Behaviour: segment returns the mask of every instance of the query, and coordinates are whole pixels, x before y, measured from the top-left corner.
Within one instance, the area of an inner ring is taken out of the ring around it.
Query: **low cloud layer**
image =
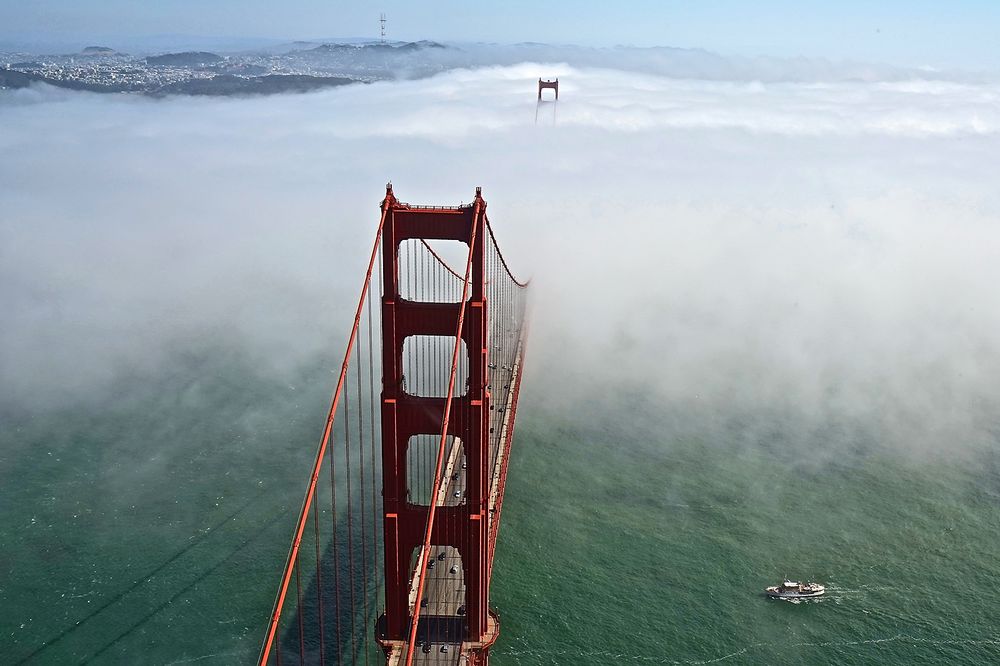
[[[769,83],[862,82],[912,81],[998,82],[998,73],[984,66],[982,71],[967,71],[926,67],[901,67],[877,63],[801,57],[729,56],[697,48],[655,47],[641,48],[626,46],[603,48],[535,43],[506,44],[458,43],[443,49],[427,49],[396,53],[393,57],[393,67],[400,78],[416,77],[458,67],[475,68],[494,66],[515,66],[526,62],[565,63],[575,68],[599,68],[673,78],[708,81],[759,82]],[[369,68],[378,70],[386,65],[385,55],[379,54],[368,59]]]
[[[929,452],[990,444],[1000,398],[1000,303],[993,294],[1000,281],[1000,166],[1000,85],[927,80],[808,83],[725,82],[670,78],[615,69],[525,64],[450,72],[431,79],[355,86],[307,95],[238,100],[144,99],[68,93],[42,88],[0,93],[0,308],[5,313],[0,335],[0,400],[9,405],[57,404],[106,389],[120,372],[153,371],[179,349],[202,344],[238,345],[277,373],[338,344],[358,288],[385,181],[393,180],[399,197],[417,203],[459,203],[482,184],[494,226],[513,265],[536,279],[528,396],[540,405],[570,407],[581,395],[600,396],[602,387],[644,386],[653,400],[715,412],[779,409],[815,423],[863,422],[879,441]],[[561,102],[535,107],[537,77],[559,76]]]

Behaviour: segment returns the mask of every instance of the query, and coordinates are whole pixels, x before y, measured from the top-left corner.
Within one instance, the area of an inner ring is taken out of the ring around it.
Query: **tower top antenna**
[[[380,43],[385,44],[386,30],[386,17],[385,13],[380,13]]]

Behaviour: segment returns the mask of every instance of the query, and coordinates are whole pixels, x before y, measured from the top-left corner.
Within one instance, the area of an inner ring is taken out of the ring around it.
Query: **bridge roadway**
[[[462,651],[461,630],[465,599],[465,583],[460,554],[453,546],[440,547],[432,545],[427,560],[428,567],[423,598],[427,604],[421,610],[422,616],[417,635],[420,643],[414,653],[413,664],[460,665],[467,663]],[[437,499],[438,506],[455,506],[463,503],[466,484],[466,472],[461,440],[454,437],[444,472],[446,481]],[[412,614],[417,590],[411,586],[410,609]],[[424,651],[424,643],[430,647],[429,651]],[[421,557],[416,565],[425,560]],[[415,579],[416,570],[411,579]]]
[[[434,563],[425,582],[424,599],[428,604],[422,609],[417,633],[418,645],[414,652],[413,664],[444,666],[464,666],[469,662],[469,649],[480,646],[462,642],[464,620],[465,584],[460,553],[451,546],[432,546],[428,561]],[[497,449],[490,482],[489,513],[491,533],[497,514],[505,452],[504,448],[507,440],[518,378],[523,341],[519,341],[514,364],[506,388],[505,400],[497,405],[490,418],[491,430],[496,433]],[[437,497],[438,506],[454,506],[463,502],[466,483],[466,471],[461,440],[454,438],[444,472],[446,481]],[[388,666],[400,666],[405,663],[406,642],[400,642],[393,645],[387,660]],[[494,638],[499,629],[497,621],[492,615],[488,619],[490,636]],[[409,601],[411,615],[417,591],[412,584]],[[418,557],[416,567],[425,560]],[[411,578],[413,582],[417,573],[415,568]],[[425,645],[431,648],[425,652]]]

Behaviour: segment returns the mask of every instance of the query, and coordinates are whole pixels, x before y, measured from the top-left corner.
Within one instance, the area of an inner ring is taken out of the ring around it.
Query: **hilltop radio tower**
[[[380,13],[380,27],[381,43],[385,45],[386,29],[386,16],[384,13]]]

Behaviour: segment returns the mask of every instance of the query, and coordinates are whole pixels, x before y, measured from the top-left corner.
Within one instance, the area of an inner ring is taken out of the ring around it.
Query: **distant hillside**
[[[216,64],[223,61],[224,58],[216,54],[208,52],[183,52],[181,53],[171,53],[154,56],[150,56],[145,59],[146,64],[153,66],[195,66]]]
[[[424,49],[444,49],[449,48],[441,43],[425,40],[415,42],[393,43],[381,44],[383,43],[356,44],[334,43],[326,43],[309,50],[319,52],[367,51],[365,50],[378,51],[403,52],[417,51]]]
[[[102,46],[86,46],[81,52],[82,55],[94,56],[109,55],[113,55],[117,53],[114,49]]]
[[[41,75],[0,68],[0,89],[24,88],[37,83],[43,83],[65,89],[94,92],[140,92],[160,97],[169,95],[234,96],[265,95],[287,93],[303,93],[320,89],[358,83],[355,79],[340,77],[321,77],[306,75],[272,75],[245,77],[223,74],[208,78],[198,78],[166,85],[154,90],[144,89],[140,83],[126,83],[103,85],[81,81],[52,79]]]
[[[23,88],[35,83],[43,83],[53,86],[73,90],[95,92],[141,92],[141,85],[130,83],[122,83],[105,85],[74,80],[63,80],[46,77],[38,74],[21,72],[8,69],[0,69],[0,88]]]
[[[406,43],[397,47],[403,50],[436,49],[442,49],[449,48],[442,44],[437,42],[426,40],[421,40],[419,41]]]
[[[0,88],[21,88],[26,87],[35,81],[42,80],[42,76],[32,75],[8,69],[0,69]]]

